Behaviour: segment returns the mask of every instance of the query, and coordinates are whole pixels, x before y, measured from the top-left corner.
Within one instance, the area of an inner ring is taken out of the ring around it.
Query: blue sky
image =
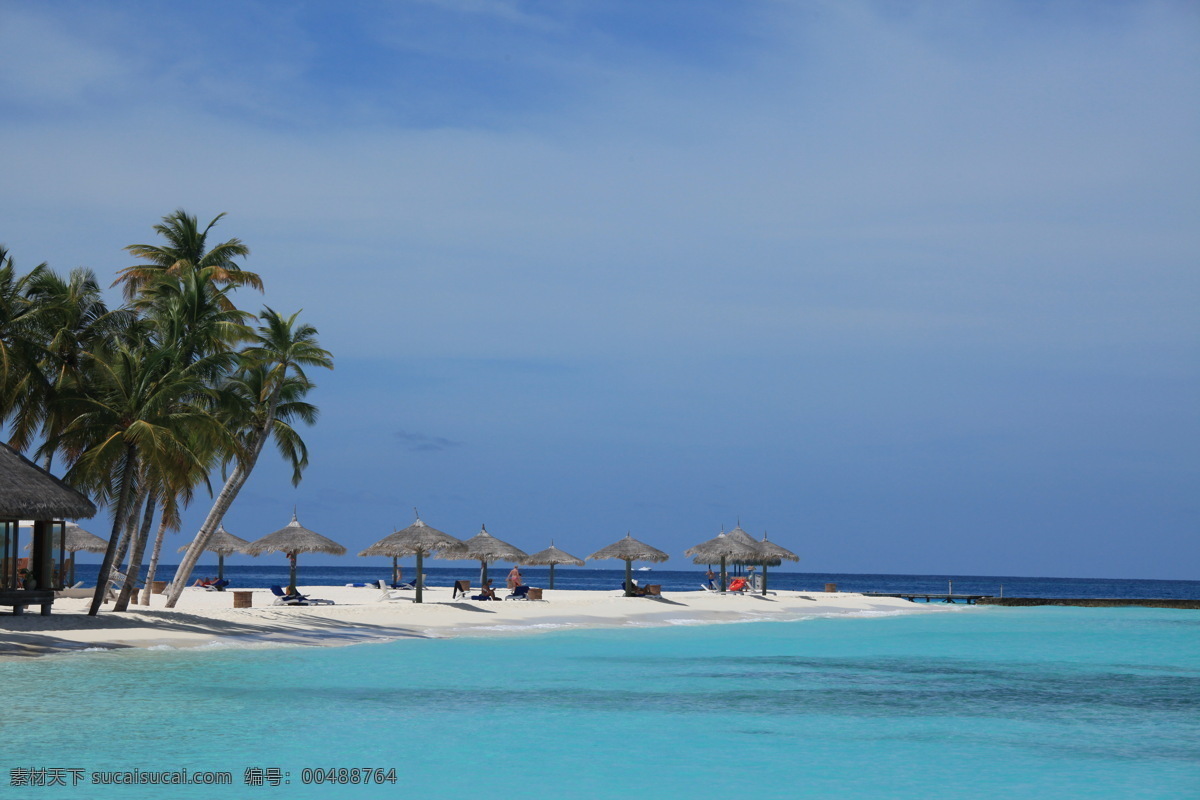
[[[89,266],[105,278],[129,263],[121,247],[152,239],[151,224],[179,206],[206,219],[227,211],[217,234],[246,240],[268,293],[241,302],[303,312],[338,359],[313,396],[324,417],[306,436],[314,462],[298,491],[275,462],[263,463],[225,524],[250,539],[285,525],[295,503],[304,523],[358,551],[421,512],[429,523],[462,537],[487,529],[531,552],[555,543],[583,556],[630,531],[687,564],[680,551],[736,523],[797,550],[804,571],[1199,578],[1200,528],[1200,13],[1193,2],[818,2],[676,3],[432,0],[404,3],[70,3],[0,2],[0,236],[20,265]]]

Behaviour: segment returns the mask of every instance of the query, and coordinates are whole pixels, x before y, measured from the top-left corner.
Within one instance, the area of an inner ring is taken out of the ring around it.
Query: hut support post
[[[13,555],[15,532],[15,524],[4,520],[1,524],[3,528],[3,551],[0,563],[3,567],[3,572],[0,576],[0,588],[12,589],[17,588],[15,581],[16,562]]]
[[[37,584],[29,588],[46,589],[53,589],[53,556],[51,534],[52,523],[41,521],[35,521],[33,529],[33,544],[32,551],[31,572]]]
[[[52,589],[54,585],[53,576],[53,560],[52,523],[47,521],[35,521],[33,531],[33,553],[32,570],[38,589]],[[40,615],[51,615],[51,603],[42,603]]]
[[[224,578],[223,574],[224,558],[224,553],[218,553],[218,580],[223,580]],[[293,580],[294,583],[294,577]]]
[[[72,586],[76,583],[75,572],[75,552],[70,553],[69,570],[69,577],[67,585]]]
[[[416,558],[415,601],[418,604],[423,602],[423,551],[417,549]]]
[[[54,583],[54,589],[60,589],[65,588],[67,576],[67,556],[65,534],[65,521],[58,521],[53,524],[58,525],[58,532],[59,536],[58,540],[59,548],[58,569],[55,576]]]
[[[554,588],[554,573],[555,565],[550,563],[549,568],[549,588],[552,589]]]
[[[762,565],[762,596],[766,596],[768,592],[767,591],[767,577],[768,569],[765,561]]]
[[[625,561],[625,597],[634,596],[634,589],[632,583],[632,571],[631,560],[627,559]]]
[[[298,593],[298,589],[296,585],[297,561],[297,554],[294,552],[288,553],[289,563],[289,584],[288,591],[293,594]]]
[[[399,582],[398,564],[398,557],[393,556],[392,562],[392,583],[394,584]]]
[[[726,592],[728,584],[727,573],[727,560],[725,555],[721,556],[720,569],[720,588],[721,592]]]

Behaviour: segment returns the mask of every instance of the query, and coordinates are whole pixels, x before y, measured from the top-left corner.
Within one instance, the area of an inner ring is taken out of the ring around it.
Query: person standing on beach
[[[517,586],[523,585],[523,580],[518,566],[514,565],[514,566],[508,575],[506,581],[507,587],[511,593]]]

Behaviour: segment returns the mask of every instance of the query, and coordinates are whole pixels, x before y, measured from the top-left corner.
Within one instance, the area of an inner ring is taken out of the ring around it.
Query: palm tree
[[[309,424],[315,421],[317,409],[299,400],[314,386],[304,372],[304,367],[333,368],[332,355],[317,344],[317,330],[309,324],[297,324],[298,312],[286,318],[267,306],[260,316],[260,324],[253,345],[242,351],[243,368],[238,379],[230,384],[229,389],[243,400],[236,418],[240,424],[239,445],[234,452],[235,464],[204,522],[179,563],[166,605],[175,606],[196,562],[249,477],[267,441],[272,438],[293,464],[293,485],[298,484],[308,457],[302,442],[287,422],[293,417]]]
[[[126,300],[133,300],[142,288],[164,273],[178,275],[191,271],[213,268],[212,279],[216,285],[233,287],[246,286],[262,291],[264,286],[258,274],[241,269],[234,260],[249,255],[249,248],[238,239],[234,238],[207,249],[207,235],[225,214],[219,214],[201,231],[196,217],[180,209],[163,218],[162,224],[154,226],[154,230],[168,241],[165,246],[138,244],[127,246],[126,250],[145,262],[120,270],[116,283],[122,284]],[[233,309],[233,302],[224,297],[227,308]]]
[[[176,352],[169,348],[150,347],[138,349],[119,342],[98,358],[95,382],[82,402],[83,412],[67,425],[59,437],[62,443],[80,453],[65,479],[74,485],[91,488],[101,497],[115,502],[112,533],[97,577],[97,588],[88,614],[95,615],[102,605],[121,529],[128,524],[133,498],[145,474],[173,474],[194,468],[198,460],[190,445],[199,440],[214,447],[226,434],[218,419],[200,402],[209,390],[203,376],[211,366],[203,361],[184,367],[177,366]]]
[[[110,311],[104,301],[94,273],[86,269],[74,269],[66,279],[44,265],[29,276],[24,292],[31,310],[27,317],[27,327],[35,339],[36,356],[28,360],[21,376],[12,386],[12,424],[10,444],[20,450],[26,450],[37,436],[44,443],[40,451],[43,468],[50,470],[55,448],[45,446],[46,442],[54,441],[67,422],[78,413],[78,399],[88,381],[92,349],[120,333],[131,323],[132,315],[126,308]]]
[[[44,262],[25,275],[18,277],[14,262],[7,249],[0,245],[0,423],[6,422],[18,409],[16,388],[29,370],[34,367],[41,352],[38,342],[39,333],[32,323],[36,309],[27,296],[28,285],[42,272],[49,268]]]

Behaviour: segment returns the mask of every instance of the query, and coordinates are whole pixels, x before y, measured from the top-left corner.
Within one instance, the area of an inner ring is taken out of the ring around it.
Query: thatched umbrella
[[[705,563],[720,562],[720,587],[722,592],[727,590],[727,559],[756,562],[761,552],[756,542],[751,538],[748,542],[738,537],[722,532],[715,537],[685,551],[686,555],[694,558],[694,563]]]
[[[628,531],[626,537],[588,556],[586,560],[619,559],[625,561],[625,596],[634,596],[632,580],[632,561],[639,560],[660,563],[668,560],[669,556],[664,552],[633,538]]]
[[[763,538],[758,544],[763,557],[762,563],[763,567],[762,595],[767,595],[767,565],[778,566],[784,560],[798,562],[799,558],[795,553],[768,540],[765,530]]]
[[[98,553],[104,553],[107,546],[107,541],[87,531],[75,523],[66,521],[63,543],[63,550],[71,553],[68,563],[68,574],[64,576],[66,585],[75,584],[75,553],[79,551]],[[28,550],[32,549],[32,543],[28,543],[24,549]]]
[[[302,552],[318,552],[336,555],[344,555],[346,551],[345,547],[301,525],[294,510],[291,522],[285,527],[246,545],[244,552],[254,556],[274,552],[282,552],[288,556],[290,569],[288,590],[296,593],[296,555]]]
[[[506,561],[516,563],[524,563],[528,555],[517,547],[491,536],[486,530],[486,526],[481,526],[481,532],[463,543],[466,550],[458,557],[476,559],[481,562],[480,584],[481,588],[486,584],[488,568],[488,563],[492,561]]]
[[[226,531],[222,524],[219,528],[210,538],[205,550],[218,554],[218,580],[223,580],[223,569],[224,557],[233,553],[245,553],[250,543]],[[188,549],[190,543],[179,548],[178,552],[182,552]]]
[[[391,556],[395,565],[395,559],[414,554],[417,560],[415,585],[416,589],[415,602],[421,603],[423,599],[423,559],[425,555],[432,555],[443,558],[463,558],[463,542],[452,536],[427,525],[418,517],[414,523],[405,529],[393,533],[361,552],[358,556]]]
[[[521,563],[536,566],[549,566],[549,588],[554,589],[554,569],[556,565],[562,565],[566,564],[580,566],[586,564],[583,560],[569,554],[555,547],[552,540],[552,545],[542,551],[526,557]]]

